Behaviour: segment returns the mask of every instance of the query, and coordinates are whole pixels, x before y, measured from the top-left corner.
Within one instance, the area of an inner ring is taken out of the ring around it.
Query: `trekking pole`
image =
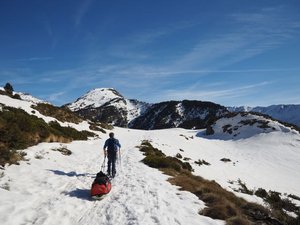
[[[103,163],[101,167],[101,171],[104,172],[105,168],[105,165],[106,157],[105,155]]]
[[[122,164],[121,155],[121,149],[119,149],[119,153],[120,161],[120,168],[122,168]]]

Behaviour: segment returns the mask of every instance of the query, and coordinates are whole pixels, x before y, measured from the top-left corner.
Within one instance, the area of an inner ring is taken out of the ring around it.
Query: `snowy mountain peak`
[[[119,92],[112,88],[95,88],[76,100],[76,101],[68,105],[69,108],[73,111],[77,111],[88,107],[97,108],[102,106],[108,102],[115,100],[125,99],[124,98]]]
[[[97,88],[88,92],[74,102],[66,105],[69,109],[88,119],[92,119],[121,126],[127,126],[130,122],[141,114],[147,109],[149,104],[135,100],[127,99],[122,96],[119,92],[112,88]]]

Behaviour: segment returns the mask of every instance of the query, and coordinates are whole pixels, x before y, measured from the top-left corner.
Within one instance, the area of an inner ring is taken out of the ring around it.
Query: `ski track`
[[[223,221],[218,221],[199,215],[198,211],[205,206],[197,197],[187,192],[179,191],[177,187],[172,185],[165,180],[169,177],[157,170],[149,167],[139,161],[144,157],[135,146],[139,145],[146,136],[126,130],[122,136],[124,147],[122,147],[122,166],[118,161],[117,168],[118,174],[112,181],[112,191],[102,200],[98,201],[90,199],[90,188],[95,175],[99,170],[103,161],[102,144],[103,140],[94,140],[86,142],[74,142],[66,146],[74,153],[70,156],[64,156],[57,152],[51,151],[49,146],[59,146],[59,144],[44,144],[32,147],[32,155],[38,153],[45,157],[41,161],[33,158],[34,162],[29,161],[29,165],[22,161],[22,166],[10,166],[14,172],[8,174],[5,178],[14,181],[20,178],[20,183],[24,183],[24,189],[13,181],[9,194],[0,205],[0,219],[2,225],[23,225],[32,224],[36,225],[77,224],[134,225],[145,224],[149,225],[188,224],[224,224]],[[31,173],[32,181],[25,183],[28,177],[24,176],[18,178],[17,174]],[[132,140],[133,135],[141,136]],[[83,158],[83,151],[87,151]],[[57,157],[54,161],[52,155]],[[129,140],[126,144],[124,140]],[[38,165],[31,169],[37,163]]]

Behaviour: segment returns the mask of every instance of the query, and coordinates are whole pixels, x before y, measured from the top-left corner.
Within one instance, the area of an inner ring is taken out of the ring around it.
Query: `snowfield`
[[[300,134],[294,130],[290,129],[275,121],[267,121],[258,122],[263,118],[252,115],[238,116],[232,118],[220,119],[213,126],[215,134],[207,136],[203,130],[170,129],[145,131],[114,127],[114,131],[122,146],[121,160],[118,161],[117,176],[112,182],[112,190],[102,201],[95,201],[90,198],[90,191],[91,185],[104,160],[102,148],[108,135],[97,132],[98,138],[92,138],[87,141],[75,141],[69,144],[51,143],[42,143],[24,150],[27,154],[26,161],[21,161],[19,165],[12,165],[0,170],[0,217],[1,225],[22,225],[27,224],[50,225],[62,224],[67,225],[87,224],[94,225],[98,224],[111,225],[129,225],[153,224],[158,225],[181,224],[222,225],[225,221],[215,220],[199,215],[199,211],[205,207],[204,203],[191,193],[183,191],[179,191],[178,187],[172,185],[167,181],[168,177],[156,169],[151,168],[140,162],[144,157],[137,147],[144,140],[149,140],[153,146],[161,150],[167,155],[174,156],[179,153],[192,165],[195,175],[199,175],[207,179],[214,180],[229,191],[239,188],[238,180],[242,181],[250,189],[255,190],[259,188],[300,196]],[[0,94],[0,103],[9,106],[23,109],[30,114],[34,114],[48,122],[56,119],[42,115],[31,107],[32,103],[27,101],[14,99]],[[59,123],[63,126],[71,126],[79,130],[88,130],[89,124],[85,121],[79,124]],[[251,201],[263,204],[261,198],[234,192],[239,196]],[[63,155],[56,149],[65,147],[73,152],[70,156]],[[200,160],[204,160],[210,164],[200,166],[194,162]],[[229,159],[229,162],[222,162],[223,158]],[[300,206],[299,201],[291,200]],[[255,120],[251,126],[247,123]]]
[[[164,224],[224,224],[224,221],[216,221],[198,214],[199,210],[204,209],[204,203],[191,193],[181,191],[167,181],[168,176],[164,175],[159,171],[151,168],[140,162],[143,156],[136,147],[141,144],[141,140],[150,140],[154,146],[162,150],[167,154],[173,156],[180,152],[185,157],[191,158],[190,162],[195,170],[195,174],[215,180],[227,189],[232,191],[231,187],[235,185],[227,182],[241,179],[250,189],[262,187],[268,190],[274,190],[284,193],[300,195],[299,163],[300,157],[300,134],[275,132],[265,134],[260,134],[251,138],[234,141],[213,140],[198,136],[199,131],[194,130],[174,129],[145,131],[115,128],[115,132],[122,145],[122,155],[121,160],[118,164],[118,175],[113,181],[112,191],[101,201],[93,201],[89,195],[90,188],[95,175],[100,169],[103,159],[102,147],[107,135],[101,134],[100,138],[87,141],[75,141],[69,144],[63,144],[74,153],[69,156],[64,156],[60,152],[51,150],[60,147],[60,143],[43,143],[25,150],[27,154],[28,161],[22,161],[20,166],[14,165],[5,168],[4,175],[0,180],[0,196],[1,200],[0,211],[1,224],[13,225],[24,224]],[[199,159],[205,159],[211,166],[199,166],[192,162]],[[261,199],[243,194],[237,194],[249,200],[262,203]],[[226,163],[219,160],[224,157],[229,158],[233,161]]]
[[[166,181],[168,177],[157,170],[149,167],[139,161],[144,157],[135,146],[139,145],[141,140],[147,137],[144,132],[122,129],[114,129],[123,146],[122,150],[121,165],[118,164],[118,175],[112,182],[112,190],[102,201],[95,201],[90,198],[90,188],[95,175],[99,170],[103,161],[102,146],[105,138],[86,141],[77,141],[64,145],[74,153],[69,156],[65,156],[58,152],[50,149],[61,147],[59,143],[43,143],[26,150],[29,161],[21,162],[20,166],[13,165],[6,168],[4,177],[0,181],[0,186],[8,185],[10,190],[0,189],[1,202],[0,209],[0,216],[1,224],[13,225],[22,224],[122,224],[208,224],[224,224],[224,221],[218,221],[199,215],[199,210],[205,206],[196,196],[188,192],[179,191],[177,187]]]

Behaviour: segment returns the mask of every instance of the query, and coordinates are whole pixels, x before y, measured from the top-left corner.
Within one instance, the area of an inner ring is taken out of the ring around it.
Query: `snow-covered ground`
[[[43,143],[25,150],[29,161],[22,162],[19,166],[13,165],[6,168],[0,182],[1,187],[9,187],[9,191],[0,188],[0,216],[1,224],[137,224],[223,224],[223,221],[217,221],[199,215],[198,211],[204,207],[203,203],[190,193],[180,191],[166,181],[168,177],[157,170],[149,167],[140,162],[143,157],[136,147],[143,139],[151,140],[154,145],[169,155],[180,153],[185,157],[189,157],[195,173],[209,179],[214,179],[224,187],[230,190],[228,181],[240,179],[250,188],[263,188],[291,194],[300,195],[299,163],[300,159],[300,138],[298,134],[274,132],[236,141],[209,140],[204,137],[197,137],[198,131],[192,130],[176,129],[144,131],[116,128],[114,131],[122,144],[122,163],[118,165],[118,175],[113,182],[112,192],[101,201],[93,201],[89,196],[90,187],[95,175],[99,170],[103,161],[102,146],[106,136],[102,134],[100,139],[85,141],[77,141],[64,145],[74,153],[70,156],[65,156],[58,152],[50,149],[59,147],[60,143]],[[199,166],[192,162],[199,159],[203,159],[210,163],[210,166]],[[230,158],[233,162],[225,163],[220,161],[222,157]],[[242,195],[250,200],[259,201],[253,197]]]
[[[122,150],[121,165],[118,163],[118,175],[113,181],[112,191],[101,201],[95,201],[90,198],[89,191],[95,175],[99,170],[103,161],[102,146],[105,138],[85,141],[78,141],[64,145],[74,153],[69,156],[65,156],[58,152],[50,150],[61,146],[57,143],[43,143],[26,150],[29,161],[23,162],[19,166],[13,165],[6,168],[3,176],[0,180],[0,187],[8,186],[10,191],[0,188],[1,203],[0,208],[0,218],[1,224],[13,225],[22,224],[117,224],[150,224],[224,224],[224,221],[216,221],[198,214],[199,210],[204,208],[204,204],[195,196],[188,192],[179,191],[177,187],[165,180],[169,177],[156,170],[149,167],[139,161],[144,157],[135,146],[139,145],[141,140],[148,138],[148,132],[115,128],[115,132],[122,144]]]
[[[122,161],[118,165],[118,175],[113,181],[112,191],[101,201],[93,201],[89,195],[90,188],[96,173],[99,172],[103,159],[102,147],[107,136],[99,132],[99,138],[86,141],[76,141],[64,145],[73,152],[70,156],[64,156],[60,152],[51,150],[62,146],[58,143],[42,143],[24,150],[27,154],[28,161],[23,161],[18,165],[6,166],[4,170],[0,170],[0,224],[9,225],[34,224],[92,224],[139,224],[205,224],[224,224],[224,221],[216,221],[197,213],[206,206],[197,197],[190,193],[181,191],[167,181],[168,177],[157,170],[149,167],[140,162],[144,155],[135,147],[141,144],[141,140],[150,140],[154,146],[158,148],[168,155],[175,156],[178,152],[184,157],[188,158],[196,174],[208,179],[214,180],[227,189],[237,188],[237,179],[245,183],[249,189],[263,188],[269,190],[300,196],[300,134],[275,122],[268,122],[270,126],[276,128],[262,132],[251,133],[253,128],[256,131],[257,126],[244,130],[246,125],[240,127],[236,130],[244,133],[250,129],[251,134],[234,140],[215,136],[205,136],[203,130],[168,129],[147,131],[118,128],[113,129],[122,145]],[[0,104],[23,109],[33,115],[31,103],[0,95]],[[220,120],[215,127],[216,134],[223,132],[223,127],[229,120]],[[84,122],[78,125],[68,124],[80,130],[88,129],[88,123]],[[254,202],[262,202],[261,199],[243,194],[237,194]],[[193,162],[200,159],[209,162],[209,166],[199,166]],[[36,113],[33,114],[48,122],[56,119]],[[235,117],[231,122],[232,127],[239,125]],[[229,158],[231,162],[221,162],[221,158]]]
[[[80,131],[85,130],[86,130],[90,131],[88,122],[86,121],[81,122],[80,124],[76,124],[67,122],[63,122],[59,121],[56,119],[55,118],[43,115],[33,108],[32,109],[32,105],[34,105],[40,102],[37,102],[33,103],[32,101],[22,100],[10,98],[9,96],[4,95],[0,95],[0,104],[2,104],[9,107],[18,108],[22,109],[26,112],[31,115],[34,115],[44,120],[45,122],[56,121],[62,126],[67,127],[69,126],[74,128]]]
[[[171,129],[165,130],[148,131],[145,138],[152,140],[153,144],[168,155],[174,156],[179,152],[183,157],[192,158],[189,161],[195,170],[195,174],[216,181],[224,187],[230,189],[230,187],[236,188],[235,184],[230,184],[229,181],[236,181],[239,179],[246,184],[249,189],[265,188],[267,190],[273,190],[290,194],[300,195],[300,135],[292,132],[286,133],[279,131],[268,133],[262,133],[246,139],[235,140],[207,139],[206,135],[199,135],[199,133],[204,133],[196,130]],[[193,162],[202,159],[212,164],[208,166],[199,166]],[[226,163],[219,160],[223,158],[227,158],[232,161]]]

